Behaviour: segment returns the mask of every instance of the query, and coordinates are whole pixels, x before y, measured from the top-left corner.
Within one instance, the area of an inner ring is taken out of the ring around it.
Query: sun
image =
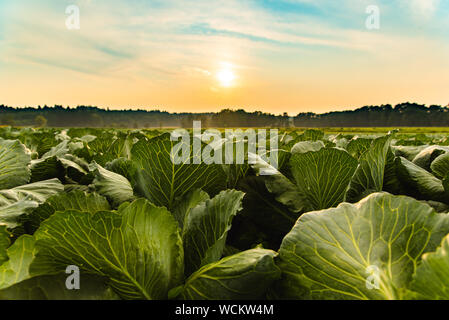
[[[236,77],[232,69],[228,68],[224,68],[217,73],[216,77],[222,87],[228,87],[232,86],[236,78]]]

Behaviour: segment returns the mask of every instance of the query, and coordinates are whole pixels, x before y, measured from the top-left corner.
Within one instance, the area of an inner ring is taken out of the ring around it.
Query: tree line
[[[311,113],[300,113],[294,117],[289,117],[287,113],[281,115],[259,112],[247,112],[242,109],[235,110],[225,109],[215,113],[173,113],[157,110],[112,110],[89,106],[80,106],[73,108],[57,105],[53,106],[17,108],[0,105],[0,125],[46,127],[82,127],[137,128],[192,127],[193,121],[202,120],[202,128],[209,127],[223,128],[230,127],[358,127],[444,127],[449,126],[449,108],[436,105],[429,106],[409,102],[396,105],[367,106],[349,111],[338,111],[321,114]]]

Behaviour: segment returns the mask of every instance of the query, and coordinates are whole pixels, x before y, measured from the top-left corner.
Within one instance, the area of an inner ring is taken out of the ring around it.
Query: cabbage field
[[[305,300],[316,299],[374,300],[449,299],[449,134],[404,133],[398,130],[387,133],[340,133],[315,130],[281,129],[276,151],[278,163],[269,176],[260,173],[272,165],[262,161],[240,163],[173,163],[171,153],[175,144],[168,130],[62,129],[39,129],[2,127],[0,131],[0,299],[89,299],[214,300],[281,299]],[[78,286],[74,276],[79,269]]]

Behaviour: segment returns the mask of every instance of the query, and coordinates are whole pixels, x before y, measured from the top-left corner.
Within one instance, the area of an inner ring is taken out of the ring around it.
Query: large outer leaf
[[[441,202],[431,200],[425,201],[427,200],[424,200],[420,202],[422,202],[427,204],[433,208],[436,212],[441,213],[447,213],[449,210],[449,205],[446,204]]]
[[[98,138],[88,143],[89,149],[93,152],[92,159],[98,163],[103,166],[107,163],[121,157],[129,158],[130,154],[130,150],[132,145],[132,138],[126,134],[121,134],[118,132],[107,132],[103,131],[96,134]]]
[[[311,141],[303,141],[296,143],[291,149],[291,153],[294,154],[299,153],[303,153],[315,151],[318,151],[325,147],[324,143],[321,141],[309,142]]]
[[[135,169],[131,160],[122,157],[109,162],[105,165],[105,169],[121,175],[128,179],[130,181],[134,175]]]
[[[33,160],[31,162],[31,181],[33,182],[45,179],[57,178],[63,180],[71,180],[80,183],[89,183],[92,178],[88,175],[87,168],[88,164],[82,159],[70,154],[66,154],[62,156],[55,156]]]
[[[373,139],[363,138],[355,138],[349,142],[346,148],[346,149],[351,156],[357,159],[359,159],[371,146]]]
[[[379,192],[383,190],[385,168],[387,161],[388,152],[390,147],[391,135],[388,135],[383,137],[375,139],[372,143],[370,148],[363,154],[361,156],[359,160],[359,165],[350,183],[349,189],[345,198],[350,202],[356,202],[360,200],[370,193]]]
[[[280,251],[280,264],[283,274],[279,292],[284,298],[345,299],[396,299],[401,297],[401,291],[408,286],[419,259],[424,252],[431,251],[439,244],[443,236],[449,232],[449,216],[435,213],[431,207],[411,198],[383,193],[375,193],[354,205],[345,203],[336,208],[308,213],[300,217],[291,232],[284,238]],[[368,289],[366,283],[370,274],[369,270],[379,269],[379,289]]]
[[[0,268],[0,299],[19,300],[40,300],[45,299],[60,300],[93,299],[97,300],[102,299],[118,299],[117,295],[113,292],[105,284],[104,279],[86,274],[81,274],[81,290],[67,290],[65,286],[65,281],[68,275],[67,274],[54,276],[41,276],[37,274],[33,275],[29,273],[29,267],[33,260],[36,254],[35,239],[27,234],[18,239],[7,251],[7,260]]]
[[[58,179],[52,179],[50,180],[42,181],[30,184],[24,185],[10,189],[6,190],[0,190],[0,206],[13,203],[18,201],[24,199],[35,201],[39,203],[42,203],[49,197],[63,191],[64,187],[63,186]]]
[[[449,153],[446,153],[439,156],[432,162],[430,167],[431,167],[432,172],[439,178],[443,179],[449,172]]]
[[[448,147],[436,146],[429,146],[416,155],[412,162],[415,164],[428,171],[430,171],[430,166],[433,161],[439,156],[448,152],[449,151]]]
[[[399,178],[403,187],[403,192],[420,200],[431,200],[444,202],[448,202],[448,199],[444,189],[442,181],[437,178],[427,171],[404,158],[400,157],[396,159],[396,166]]]
[[[206,200],[210,199],[209,195],[205,192],[200,189],[195,189],[190,192],[182,197],[178,203],[176,203],[175,207],[172,211],[173,215],[178,222],[180,229],[183,229],[185,220],[190,211],[202,202],[206,201]]]
[[[68,153],[70,153],[70,150],[68,144],[69,144],[69,140],[65,140],[53,147],[46,153],[40,158],[45,159],[53,157],[60,157],[65,155]]]
[[[345,151],[330,148],[332,149],[322,149],[316,152],[300,153],[292,155],[290,160],[291,170],[297,186],[300,191],[307,199],[308,211],[315,210],[324,209],[338,205],[344,198],[345,192],[357,166],[357,161],[353,158]]]
[[[92,214],[76,211],[59,212],[44,222],[35,234],[39,251],[30,269],[33,273],[42,274],[57,274],[62,272],[67,265],[76,265],[87,272],[107,277],[112,288],[122,297],[128,299],[165,299],[169,289],[180,284],[183,277],[183,249],[177,223],[169,212],[164,208],[155,207],[144,199],[140,199],[130,204],[123,204],[117,212],[99,212]]]
[[[116,300],[120,298],[107,286],[104,280],[100,277],[80,273],[80,289],[74,290],[68,290],[65,283],[69,274],[64,274],[53,276],[44,276],[36,277],[26,280],[8,288],[0,291],[0,299],[3,300]]]
[[[208,165],[204,163],[200,164],[193,164],[192,158],[200,155],[194,155],[191,151],[190,164],[183,164],[175,165],[172,160],[171,155],[172,149],[178,142],[174,141],[170,141],[170,134],[168,133],[152,139],[148,141],[142,140],[135,144],[131,152],[132,156],[132,160],[136,169],[135,179],[136,191],[157,205],[166,207],[172,209],[176,200],[193,189],[201,188],[210,194],[214,194],[226,187],[226,176],[221,166],[214,164]]]
[[[277,254],[275,251],[258,248],[246,251],[224,258],[217,262],[205,266],[190,276],[187,280],[181,295],[183,299],[190,300],[232,300],[255,299],[263,298],[267,290],[273,282],[280,277],[280,271],[273,261]]]
[[[0,224],[6,225],[10,228],[16,227],[19,223],[18,218],[24,214],[28,213],[51,196],[63,191],[64,187],[58,179],[52,179],[50,180],[42,181],[17,187],[9,190],[0,190]]]
[[[391,149],[387,153],[387,158],[385,166],[384,174],[383,191],[390,192],[388,193],[399,195],[404,193],[403,188],[401,184],[398,176],[396,158],[394,154]]]
[[[34,182],[39,181],[47,179],[56,178],[63,180],[65,176],[66,172],[67,162],[63,165],[62,160],[70,151],[68,145],[70,140],[65,140],[53,147],[39,159],[31,160],[31,174],[32,172],[31,181]],[[73,164],[77,167],[79,165]]]
[[[201,203],[191,210],[186,218],[182,235],[185,255],[186,275],[189,275],[202,266],[216,261],[221,258],[225,244],[228,231],[230,230],[233,218],[241,208],[241,202],[245,193],[235,190],[227,190],[220,193],[212,199]]]
[[[412,290],[415,291],[419,299],[434,300],[449,300],[449,234],[443,240],[441,246],[434,252],[424,254],[421,262],[417,269],[415,274],[413,277]]]
[[[64,157],[58,157],[58,159],[64,168],[65,168],[67,177],[76,182],[81,183],[85,182],[85,180],[89,180],[88,173],[88,163],[84,160],[75,156],[67,153]]]
[[[57,211],[76,210],[84,212],[94,213],[100,211],[110,210],[110,206],[107,200],[103,197],[95,193],[89,194],[82,191],[74,191],[66,193],[61,193],[48,198],[46,202],[42,204],[26,217],[26,224],[28,232],[33,233],[39,227],[41,222],[47,219]]]
[[[89,165],[89,169],[94,172],[95,176],[93,183],[97,192],[102,195],[106,197],[111,202],[114,207],[118,207],[122,203],[127,201],[131,201],[134,199],[134,195],[133,190],[129,181],[125,177],[121,175],[105,169],[99,165],[94,162]]]
[[[31,160],[30,154],[26,150],[25,146],[21,144],[19,140],[4,140],[0,138],[0,189],[8,189],[28,183],[30,176],[30,170],[28,166]]]
[[[34,258],[36,253],[35,240],[32,236],[24,235],[19,238],[8,248],[7,252],[8,260],[0,266],[0,290],[10,287],[25,280],[29,279],[32,277],[29,271],[29,267]]]
[[[264,176],[265,184],[268,191],[274,195],[277,201],[289,208],[293,212],[298,213],[303,212],[308,205],[307,200],[303,194],[299,191],[296,185],[292,182],[285,176],[278,172],[278,173],[271,175]]]
[[[235,188],[239,181],[247,175],[251,166],[248,162],[247,155],[250,147],[247,135],[244,131],[240,132],[234,132],[233,134],[226,132],[226,138],[219,138],[220,134],[216,132],[215,134],[205,134],[206,142],[210,143],[207,147],[208,151],[210,151],[207,157],[210,157],[221,150],[222,162],[223,163],[222,167],[227,177],[227,188]],[[226,161],[226,157],[231,150],[232,152],[232,161]],[[241,154],[240,148],[237,146],[243,146],[243,154]],[[243,156],[243,158],[239,160],[239,156]],[[216,137],[213,140],[212,137]]]
[[[393,152],[395,156],[402,157],[406,158],[407,160],[411,161],[423,150],[428,147],[427,145],[417,146],[405,146],[395,145],[391,147]]]
[[[6,251],[10,244],[10,235],[6,229],[6,227],[4,226],[0,226],[0,265],[7,260],[8,260],[8,257]]]
[[[254,156],[256,163],[251,167],[256,171],[257,175],[263,178],[265,182],[266,189],[275,196],[276,200],[287,207],[290,211],[297,213],[301,212],[307,207],[307,201],[305,197],[298,189],[295,184],[291,181],[282,173],[259,157]],[[271,173],[267,175],[260,175],[262,171]]]
[[[36,182],[49,179],[56,178],[60,179],[62,182],[64,178],[66,170],[56,156],[55,157],[51,157],[43,159],[32,160],[30,168],[31,170],[31,182]]]
[[[9,205],[3,206],[0,209],[0,224],[9,228],[13,229],[19,226],[23,219],[23,215],[28,213],[38,206],[38,202],[24,199],[20,200],[20,201],[13,203]]]

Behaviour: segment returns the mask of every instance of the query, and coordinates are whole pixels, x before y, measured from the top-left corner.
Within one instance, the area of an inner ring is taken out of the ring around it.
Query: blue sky
[[[243,108],[278,113],[286,111],[292,114],[305,111],[320,112],[358,107],[362,105],[415,101],[428,104],[448,104],[449,98],[446,93],[449,76],[449,0],[320,0],[181,0],[127,0],[0,0],[0,103],[18,106],[52,104],[73,105],[84,104],[115,108],[159,108],[171,111],[215,111],[225,107]],[[80,8],[80,30],[67,30],[65,8],[73,3]],[[379,5],[381,26],[379,30],[365,29],[367,5]],[[232,74],[226,83],[219,76],[224,74]]]

